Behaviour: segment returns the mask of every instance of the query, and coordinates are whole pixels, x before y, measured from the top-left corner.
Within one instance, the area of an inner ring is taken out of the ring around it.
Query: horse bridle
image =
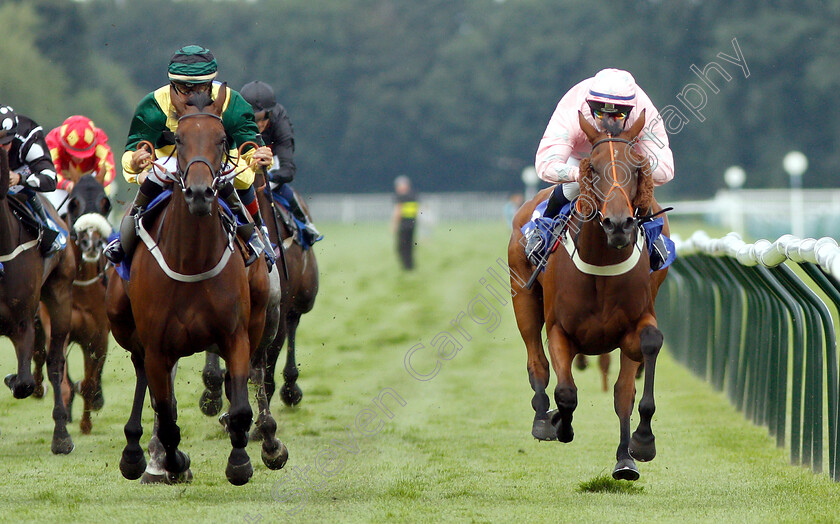
[[[612,142],[620,142],[632,146],[633,142],[625,139],[608,135],[607,137],[597,141],[592,146],[592,152],[599,144],[608,143],[610,150],[610,160],[612,179],[610,188],[606,195],[602,200],[601,209],[598,210],[600,217],[603,217],[606,206],[610,199],[611,194],[616,190],[620,191],[626,201],[631,216],[635,216],[635,210],[627,193],[619,183],[618,176],[616,169],[615,153]]]
[[[203,156],[196,156],[189,161],[183,170],[178,165],[176,173],[176,180],[183,191],[186,187],[186,178],[189,170],[192,165],[199,163],[205,164],[213,175],[213,190],[217,193],[220,187],[227,183],[232,177],[227,176],[233,169],[227,171],[223,170],[224,160],[218,170],[214,169],[209,159]],[[210,117],[222,122],[222,118],[214,113],[200,112],[183,115],[178,118],[178,123],[187,118],[203,116]]]

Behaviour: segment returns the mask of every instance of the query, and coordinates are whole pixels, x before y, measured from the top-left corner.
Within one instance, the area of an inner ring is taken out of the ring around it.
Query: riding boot
[[[318,231],[305,212],[298,199],[297,193],[292,192],[292,197],[289,201],[290,205],[290,210],[297,219],[304,223],[303,234],[307,237],[306,240],[308,244],[312,244],[323,238],[322,234]]]
[[[248,214],[241,202],[240,198],[234,189],[232,184],[228,184],[220,189],[219,195],[226,204],[237,220],[236,232],[238,237],[251,246],[251,252],[249,257],[245,263],[246,268],[255,262],[259,254],[259,250],[263,247],[255,228],[255,222],[248,221]]]
[[[256,227],[255,229],[259,231],[260,235],[254,235],[258,237],[254,240],[261,242],[263,250],[265,254],[267,264],[269,272],[270,272],[275,262],[275,257],[274,250],[272,246],[268,230],[263,220],[259,207],[257,207],[256,212],[252,217]]]
[[[121,221],[119,229],[119,237],[109,243],[104,250],[105,257],[114,264],[118,264],[126,259],[130,259],[136,247],[138,240],[136,225],[137,218],[137,214],[145,208],[156,195],[148,195],[142,190],[137,192],[135,199],[128,214],[124,215]]]
[[[666,244],[662,235],[659,235],[654,242],[653,246],[653,250],[650,257],[650,268],[652,272],[661,269],[668,258],[669,254]]]
[[[28,197],[28,202],[35,212],[42,224],[41,230],[42,230],[39,248],[41,254],[44,258],[50,256],[61,248],[60,243],[58,239],[59,233],[51,228],[49,224],[46,212],[36,193],[32,192]]]
[[[544,242],[541,234],[538,228],[535,227],[525,234],[526,241],[525,250],[526,257],[533,266],[539,266],[543,258]]]

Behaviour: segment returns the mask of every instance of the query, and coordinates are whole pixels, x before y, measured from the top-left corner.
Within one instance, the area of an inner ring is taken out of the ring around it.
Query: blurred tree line
[[[746,187],[786,187],[789,181],[780,164],[788,150],[801,149],[812,161],[804,179],[805,187],[835,187],[840,179],[840,121],[832,117],[840,84],[840,3],[814,1],[639,0],[634,2],[522,0],[192,0],[0,0],[0,15],[7,32],[0,45],[5,72],[0,78],[1,99],[50,128],[74,112],[88,115],[107,132],[119,158],[134,107],[145,93],[165,83],[168,59],[181,44],[199,43],[212,49],[219,63],[219,78],[237,89],[252,79],[270,82],[295,125],[299,176],[294,185],[306,192],[352,192],[389,191],[395,175],[408,174],[421,191],[512,190],[521,187],[520,170],[533,162],[535,150],[556,103],[569,87],[607,66],[630,70],[658,107],[674,106],[686,119],[672,120],[671,144],[676,159],[676,180],[659,191],[660,198],[706,197],[722,186],[723,169],[737,163],[748,172]],[[739,59],[733,38],[743,55],[743,67],[722,57]],[[691,70],[691,66],[707,73],[707,83]],[[719,64],[729,79],[707,64]]]

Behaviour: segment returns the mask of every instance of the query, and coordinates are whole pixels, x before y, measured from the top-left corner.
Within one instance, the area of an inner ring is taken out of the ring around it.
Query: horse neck
[[[10,207],[5,193],[0,200],[0,254],[7,254],[13,251],[19,245],[20,241],[21,226],[17,219],[13,214]]]
[[[227,238],[220,224],[218,203],[214,205],[210,215],[198,217],[190,212],[181,190],[177,186],[173,192],[169,206],[162,216],[163,224],[158,242],[161,247],[161,251],[174,270],[179,271],[201,271],[213,266],[218,261],[223,249],[227,247]],[[154,237],[155,232],[150,231]]]

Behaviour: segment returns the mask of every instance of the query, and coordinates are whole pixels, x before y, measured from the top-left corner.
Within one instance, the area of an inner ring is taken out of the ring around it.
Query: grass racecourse
[[[573,443],[537,442],[530,435],[532,415],[524,351],[509,301],[503,306],[493,294],[509,298],[491,275],[499,257],[505,258],[508,230],[502,224],[440,224],[419,241],[416,272],[399,271],[391,235],[385,225],[322,226],[327,238],[317,245],[322,287],[314,311],[302,319],[298,340],[303,402],[296,408],[285,408],[275,396],[273,406],[281,437],[291,456],[284,470],[270,472],[260,461],[259,445],[248,445],[255,472],[249,484],[236,488],[225,480],[224,470],[230,445],[218,422],[199,413],[201,355],[182,360],[176,384],[183,449],[192,456],[193,484],[145,486],[122,478],[118,469],[134,380],[128,354],[113,343],[105,369],[105,408],[94,416],[93,434],[83,437],[77,428],[82,403],[77,399],[71,431],[77,448],[70,456],[53,456],[49,450],[52,427],[50,400],[15,400],[4,386],[0,393],[0,521],[244,522],[840,522],[840,484],[788,463],[787,451],[776,447],[763,428],[751,425],[717,392],[662,353],[657,369],[655,431],[659,453],[652,463],[639,463],[642,478],[634,484],[601,480],[614,467],[619,428],[611,393],[602,393],[595,365],[575,375],[580,392]],[[0,375],[15,372],[13,347],[5,339],[0,348]],[[81,377],[80,350],[69,354],[74,378]],[[146,403],[143,444],[148,442],[153,417]],[[617,361],[610,373],[615,381]]]

